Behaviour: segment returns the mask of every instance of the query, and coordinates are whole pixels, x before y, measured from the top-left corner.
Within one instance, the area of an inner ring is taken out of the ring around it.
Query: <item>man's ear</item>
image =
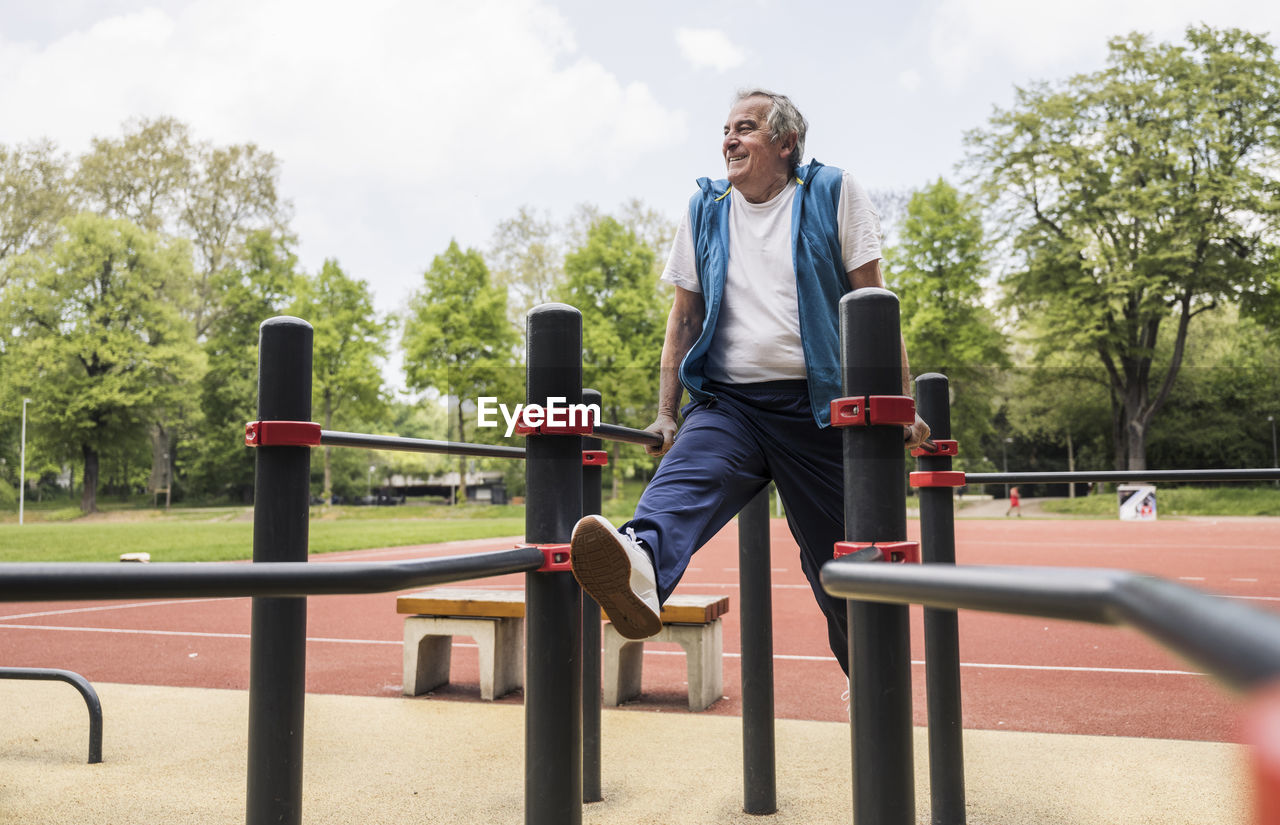
[[[778,149],[780,156],[785,159],[789,159],[796,146],[798,141],[798,133],[792,132],[783,137],[778,143]]]

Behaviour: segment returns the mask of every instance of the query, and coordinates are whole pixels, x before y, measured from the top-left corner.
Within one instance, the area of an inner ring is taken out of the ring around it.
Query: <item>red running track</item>
[[[964,724],[974,728],[1238,742],[1238,701],[1216,683],[1135,632],[1114,628],[962,611],[960,621]],[[13,603],[0,605],[0,666],[71,668],[92,681],[247,689],[250,598],[150,602]],[[1014,564],[1123,568],[1151,573],[1234,598],[1264,610],[1280,611],[1280,520],[1258,518],[1127,523],[1085,520],[957,520],[957,555],[960,564]],[[395,613],[395,594],[317,597],[309,599],[307,688],[310,692],[399,697],[401,693],[402,617]],[[783,520],[771,524],[772,546],[776,714],[781,718],[844,721],[844,677],[827,650],[825,627],[799,566],[798,551]],[[695,557],[681,588],[682,592],[725,593],[732,599],[724,634],[726,698],[707,712],[731,716],[741,714],[736,525],[731,524]],[[646,646],[643,696],[632,707],[669,711],[685,710],[684,657],[663,645]],[[513,540],[487,540],[320,556],[325,561],[428,557],[511,547]],[[433,694],[442,699],[478,701],[475,648],[461,640],[454,653],[454,683]],[[916,725],[925,724],[920,608],[912,608],[913,685]],[[487,580],[483,586],[521,588],[522,575]],[[918,522],[910,522],[911,538],[918,536]],[[500,701],[521,702],[519,692]]]

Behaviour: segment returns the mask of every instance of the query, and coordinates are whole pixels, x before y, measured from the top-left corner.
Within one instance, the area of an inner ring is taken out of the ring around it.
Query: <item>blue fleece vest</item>
[[[799,320],[812,412],[819,427],[830,426],[829,401],[841,395],[838,306],[840,298],[851,289],[844,266],[838,224],[838,210],[843,172],[815,161],[796,170],[797,189],[794,196],[791,227],[793,258],[796,277]],[[680,365],[679,378],[694,399],[713,397],[705,388],[705,368],[723,297],[729,254],[729,212],[731,204],[729,181],[699,178],[699,191],[690,200],[690,224],[698,275],[705,309],[702,331]]]

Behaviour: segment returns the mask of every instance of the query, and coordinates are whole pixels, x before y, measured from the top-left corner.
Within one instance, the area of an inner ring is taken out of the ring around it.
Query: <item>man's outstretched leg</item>
[[[643,639],[657,634],[661,629],[660,610],[653,564],[648,555],[637,543],[633,534],[621,534],[604,516],[590,515],[580,520],[574,528],[571,547],[572,568],[575,576],[585,591],[594,598],[622,636],[629,639]]]
[[[619,533],[603,516],[586,516],[574,529],[571,550],[573,570],[584,590],[598,602],[624,637],[640,640],[660,631],[660,605],[675,587],[694,552],[719,531],[767,481],[760,452],[748,426],[749,411],[727,402],[715,404],[698,403],[687,407],[681,433],[642,495],[634,518]]]

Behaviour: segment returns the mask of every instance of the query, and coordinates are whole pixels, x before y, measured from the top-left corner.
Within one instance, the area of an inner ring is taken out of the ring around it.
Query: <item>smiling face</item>
[[[741,192],[749,202],[758,203],[771,199],[785,187],[791,172],[790,154],[795,147],[796,135],[787,135],[775,142],[770,140],[767,118],[772,103],[765,97],[749,97],[740,101],[732,108],[724,128],[725,133],[722,150],[730,183]]]

